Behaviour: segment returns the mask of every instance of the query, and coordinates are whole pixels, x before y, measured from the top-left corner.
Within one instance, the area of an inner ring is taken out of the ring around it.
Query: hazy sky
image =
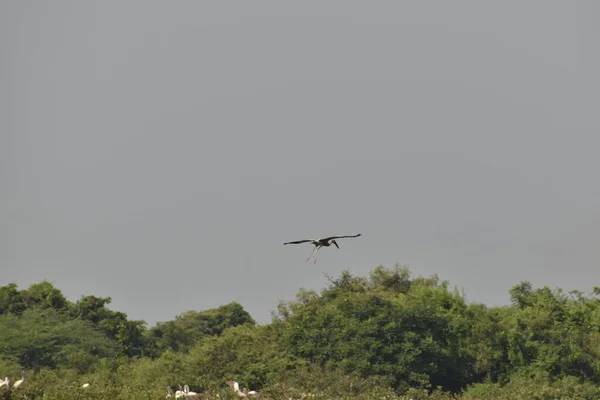
[[[188,310],[204,310],[238,300],[260,323],[267,322],[279,299],[292,300],[299,288],[320,289],[327,285],[324,273],[336,277],[345,269],[364,276],[377,265],[407,264],[416,276],[436,274],[465,291],[468,300],[494,305],[508,304],[510,287],[526,279],[535,285],[587,291],[600,283],[600,26],[598,1],[433,1],[429,2],[305,1],[300,2],[98,1],[0,1],[0,285],[16,282],[21,289],[48,278],[73,302],[83,294],[113,297],[112,308],[153,325]],[[323,248],[316,265],[304,262],[311,245],[283,246],[284,241],[361,232],[363,237],[339,241],[341,249]]]

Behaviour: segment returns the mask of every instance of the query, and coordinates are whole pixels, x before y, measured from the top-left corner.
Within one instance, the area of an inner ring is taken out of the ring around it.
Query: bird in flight
[[[336,239],[345,238],[353,238],[361,236],[360,232],[359,234],[355,235],[347,236],[334,236],[325,238],[317,239],[311,239],[288,242],[284,243],[284,245],[292,244],[311,243],[315,246],[309,256],[306,260],[308,262],[314,252],[315,257],[314,260],[314,264],[316,264],[318,251],[322,247],[329,247],[332,243],[339,249]]]

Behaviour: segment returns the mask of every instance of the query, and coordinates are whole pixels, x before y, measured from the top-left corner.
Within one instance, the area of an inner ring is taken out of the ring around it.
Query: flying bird
[[[315,257],[314,262],[315,265],[317,260],[318,250],[322,247],[329,247],[332,243],[339,249],[336,239],[347,238],[353,238],[361,236],[360,232],[359,234],[355,235],[345,236],[334,236],[325,238],[317,239],[311,239],[288,242],[284,243],[284,245],[292,244],[311,243],[315,246],[309,256],[306,260],[308,262],[314,252]]]

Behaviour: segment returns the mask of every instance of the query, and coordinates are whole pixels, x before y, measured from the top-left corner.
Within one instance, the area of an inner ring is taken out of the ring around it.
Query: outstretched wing
[[[304,240],[289,242],[284,243],[284,245],[291,244],[299,244],[308,242],[312,242],[314,240],[310,239],[307,239],[309,240]]]
[[[324,241],[328,241],[336,239],[345,238],[353,238],[361,236],[360,232],[359,234],[355,235],[345,236],[334,236],[326,238],[320,239],[320,240]]]

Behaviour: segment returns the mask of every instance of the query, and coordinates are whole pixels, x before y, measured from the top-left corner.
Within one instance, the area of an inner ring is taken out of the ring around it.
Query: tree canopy
[[[12,391],[0,386],[0,396],[27,394],[28,398],[82,398],[82,383],[90,383],[84,394],[88,398],[165,398],[167,385],[176,388],[184,383],[197,392],[209,389],[226,397],[232,393],[223,383],[234,378],[241,386],[261,391],[266,398],[289,398],[311,392],[314,398],[402,398],[402,394],[417,399],[551,399],[569,396],[573,399],[600,399],[600,288],[588,294],[577,291],[566,293],[557,288],[534,288],[531,282],[521,282],[510,288],[510,304],[496,308],[466,301],[465,296],[437,277],[412,277],[408,268],[397,265],[391,268],[377,267],[366,277],[356,276],[345,270],[336,278],[329,277],[325,288],[319,291],[300,289],[295,299],[277,304],[270,324],[258,325],[240,303],[234,302],[210,309],[190,310],[150,327],[143,321],[130,320],[125,313],[109,309],[111,298],[87,295],[72,303],[49,282],[43,281],[21,291],[14,283],[0,287],[0,379],[8,375],[13,383],[26,371],[26,383]]]

